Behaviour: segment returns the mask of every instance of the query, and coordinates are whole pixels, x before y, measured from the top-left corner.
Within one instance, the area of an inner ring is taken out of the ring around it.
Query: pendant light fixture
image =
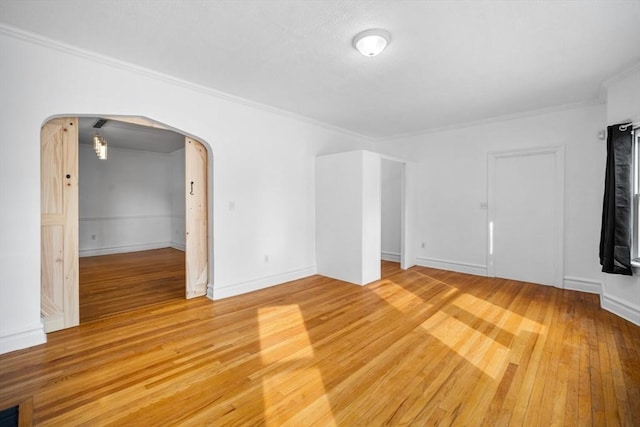
[[[93,144],[94,150],[99,160],[107,160],[108,156],[108,148],[106,139],[97,133],[93,136]]]
[[[102,143],[99,148],[99,152],[97,153],[98,159],[103,160],[107,160],[108,156],[107,146],[107,142],[103,137],[102,142]]]
[[[98,159],[103,160],[107,160],[108,156],[108,152],[107,143],[106,139],[100,135],[98,130],[96,132],[93,138],[93,147]],[[100,129],[106,122],[108,120],[102,119],[98,119],[93,126],[95,129]]]
[[[391,38],[388,31],[381,29],[371,29],[360,32],[353,38],[353,47],[365,56],[371,57],[376,56],[382,52],[390,42]]]

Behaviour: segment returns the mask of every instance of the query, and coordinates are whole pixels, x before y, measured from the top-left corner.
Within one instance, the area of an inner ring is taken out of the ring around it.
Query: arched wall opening
[[[185,297],[190,298],[207,295],[212,298],[213,256],[212,222],[213,156],[210,146],[186,132],[145,117],[100,115],[53,116],[43,122],[41,135],[41,313],[46,332],[62,329],[79,324],[79,291],[78,196],[78,159],[80,126],[79,120],[86,124],[88,117],[96,117],[124,125],[134,126],[138,128],[175,133],[184,137],[185,162],[184,167],[185,221]]]

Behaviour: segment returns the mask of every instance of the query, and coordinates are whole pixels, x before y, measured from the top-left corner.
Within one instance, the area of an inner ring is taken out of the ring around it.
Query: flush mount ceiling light
[[[380,29],[370,29],[361,32],[356,35],[353,40],[353,47],[357,49],[362,54],[369,57],[376,56],[382,52],[390,42],[390,34],[388,31]]]

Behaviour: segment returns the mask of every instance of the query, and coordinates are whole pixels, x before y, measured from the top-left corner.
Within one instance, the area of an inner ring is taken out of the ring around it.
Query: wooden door
[[[200,142],[187,137],[185,141],[185,195],[186,199],[185,203],[186,231],[185,243],[186,251],[186,299],[206,295],[208,279],[208,233],[207,160],[207,150]]]
[[[41,129],[41,311],[45,332],[50,332],[78,325],[79,321],[78,231],[78,118],[57,118],[47,122]]]

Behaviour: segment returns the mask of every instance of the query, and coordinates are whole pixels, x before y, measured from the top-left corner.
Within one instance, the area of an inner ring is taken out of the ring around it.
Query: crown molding
[[[640,72],[640,60],[635,62],[630,66],[625,68],[602,82],[601,87],[606,89],[613,84],[623,79],[636,72]]]
[[[602,82],[595,98],[575,103],[565,104],[492,117],[449,125],[423,129],[410,132],[381,137],[375,137],[356,132],[296,113],[240,97],[175,77],[147,68],[81,48],[5,24],[0,23],[0,34],[55,50],[95,62],[141,75],[170,84],[205,94],[212,97],[257,109],[337,133],[357,140],[367,144],[379,144],[452,130],[541,115],[602,104],[606,103],[606,93],[609,86],[635,72],[640,70],[640,61],[636,61],[632,66],[626,68],[613,76]]]
[[[607,100],[608,92],[608,88],[613,84],[623,79],[636,72],[640,72],[640,61],[636,61],[633,65],[625,68],[602,82],[599,88],[598,97],[604,104]]]
[[[564,104],[538,109],[503,115],[495,116],[483,119],[457,123],[450,125],[425,129],[413,132],[404,133],[382,138],[375,141],[378,143],[385,143],[396,142],[399,140],[423,136],[453,130],[478,126],[507,121],[538,116],[557,112],[568,111],[598,105],[604,104],[600,99],[595,98],[575,103]]]
[[[377,139],[356,132],[289,111],[240,97],[220,91],[147,68],[81,48],[28,31],[5,24],[0,23],[0,34],[55,50],[78,57],[164,82],[208,95],[209,96],[238,104],[254,108],[341,134],[358,140],[365,143],[373,143]]]

